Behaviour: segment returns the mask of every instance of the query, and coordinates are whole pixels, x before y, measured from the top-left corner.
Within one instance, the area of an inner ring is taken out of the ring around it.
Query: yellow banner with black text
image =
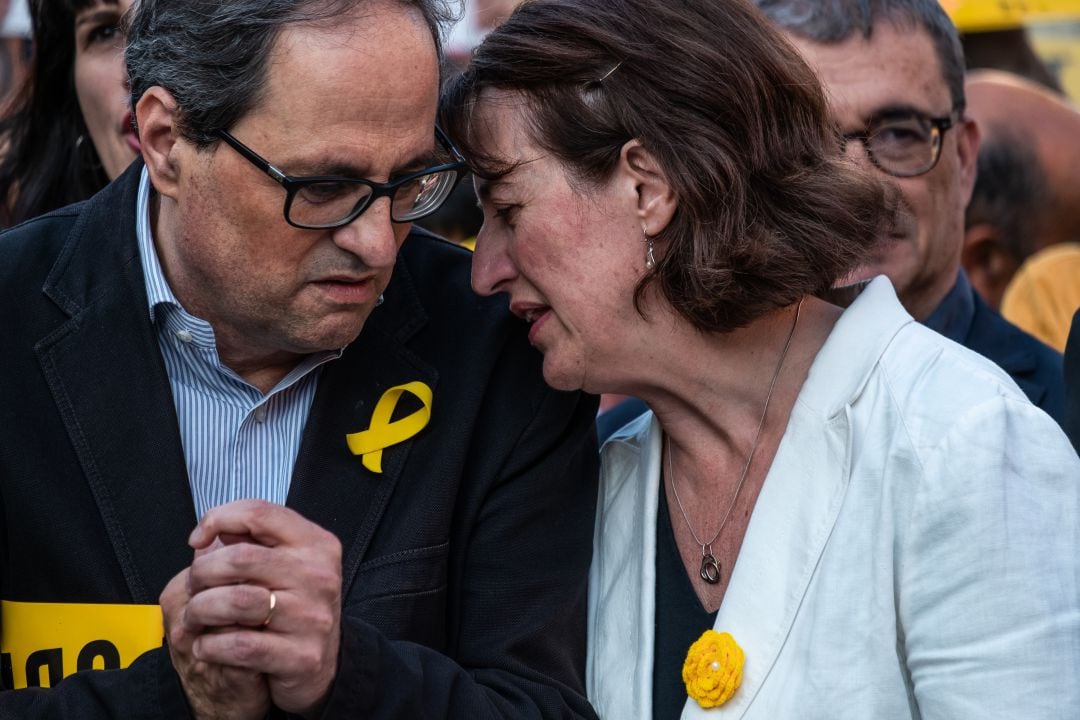
[[[0,601],[0,688],[54,687],[61,679],[78,671],[90,669],[117,669],[127,667],[140,655],[163,644],[163,625],[160,605],[36,603]]]

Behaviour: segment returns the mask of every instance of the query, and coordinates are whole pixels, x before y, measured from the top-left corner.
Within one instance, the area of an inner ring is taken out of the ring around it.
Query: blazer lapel
[[[187,538],[196,521],[170,388],[150,319],[135,235],[135,200],[142,163],[138,163],[89,203],[73,229],[70,241],[42,290],[72,317],[35,346],[39,360],[120,564],[134,603],[156,603],[163,585],[192,560]]]
[[[728,589],[714,626],[718,632],[730,632],[743,649],[746,657],[741,687],[729,701],[716,710],[706,711],[689,698],[681,718],[687,720],[726,717],[743,717],[766,679],[785,642],[836,521],[848,485],[850,464],[846,411],[827,419],[797,403],[754,509]]]
[[[745,717],[785,643],[834,527],[849,484],[851,467],[850,404],[862,391],[871,371],[897,332],[913,320],[900,305],[889,282],[881,276],[870,282],[838,321],[817,356],[796,401],[780,445],[755,506],[730,583],[714,627],[718,631],[730,632],[746,653],[742,685],[725,705],[707,712],[689,698],[681,718],[687,720]]]
[[[347,446],[346,435],[368,428],[377,401],[389,388],[419,379],[434,391],[439,377],[435,369],[406,348],[405,341],[426,322],[426,314],[418,299],[404,262],[399,259],[383,305],[373,311],[358,339],[347,348],[343,356],[325,367],[305,429],[286,504],[339,537],[343,548],[343,587],[347,593],[356,570],[364,556],[408,458],[413,441],[407,440],[384,450],[381,475],[369,471]]]

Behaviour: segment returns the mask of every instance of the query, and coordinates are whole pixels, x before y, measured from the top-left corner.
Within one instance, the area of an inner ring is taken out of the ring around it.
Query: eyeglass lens
[[[312,227],[324,227],[333,226],[362,212],[371,201],[373,189],[366,184],[328,181],[306,184],[297,190],[288,209],[289,221],[300,225]],[[411,178],[395,188],[391,200],[391,216],[394,221],[407,222],[425,216],[439,207],[449,193],[457,176],[457,170],[446,170],[430,173]]]
[[[871,128],[867,140],[867,149],[878,166],[885,171],[898,176],[913,176],[928,171],[936,162],[941,147],[941,132],[938,126],[928,119],[917,117],[883,120]]]

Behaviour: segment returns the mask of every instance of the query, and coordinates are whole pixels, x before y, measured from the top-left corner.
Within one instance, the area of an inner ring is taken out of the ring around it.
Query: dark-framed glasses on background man
[[[223,129],[214,133],[250,162],[286,189],[284,216],[289,225],[304,229],[331,229],[350,224],[379,198],[385,196],[391,199],[391,220],[400,223],[412,222],[435,212],[449,196],[464,172],[464,159],[442,130],[436,126],[435,133],[440,144],[452,159],[446,163],[427,168],[381,183],[365,179],[340,176],[289,176]]]
[[[897,177],[912,177],[924,174],[934,167],[940,158],[942,143],[945,132],[956,124],[953,114],[937,117],[931,117],[916,111],[903,111],[884,113],[872,119],[863,131],[841,134],[841,150],[845,149],[848,142],[855,140],[861,142],[871,162],[885,173]]]

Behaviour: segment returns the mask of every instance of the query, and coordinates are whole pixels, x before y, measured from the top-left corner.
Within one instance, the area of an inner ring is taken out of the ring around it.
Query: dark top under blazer
[[[337,535],[343,545],[343,623],[339,670],[324,717],[377,718],[540,718],[593,717],[583,695],[586,590],[596,492],[595,401],[581,394],[553,392],[541,381],[540,359],[502,298],[480,299],[468,290],[469,260],[466,253],[418,230],[405,242],[382,306],[373,311],[360,336],[321,376],[292,478],[287,504]],[[32,220],[0,236],[0,597],[17,601],[155,603],[166,583],[193,559],[186,540],[196,521],[168,379],[149,317],[135,233],[135,210],[141,163],[137,163],[90,201]],[[165,648],[145,653],[128,670],[80,672],[53,688],[0,693],[1,718],[186,718],[189,712]],[[388,387],[420,379],[435,391],[431,422],[418,436],[383,452],[383,475],[372,474],[346,449],[345,434],[366,428],[376,401]]]
[[[1064,356],[1065,390],[1066,390],[1065,429],[1072,442],[1075,449],[1080,453],[1080,309],[1074,314]]]
[[[1060,424],[1064,419],[1064,380],[1062,356],[1054,350],[1009,322],[985,303],[976,293],[975,298],[975,310],[970,331],[963,344],[970,349],[992,360],[1006,371],[1033,403],[1046,412]]]

